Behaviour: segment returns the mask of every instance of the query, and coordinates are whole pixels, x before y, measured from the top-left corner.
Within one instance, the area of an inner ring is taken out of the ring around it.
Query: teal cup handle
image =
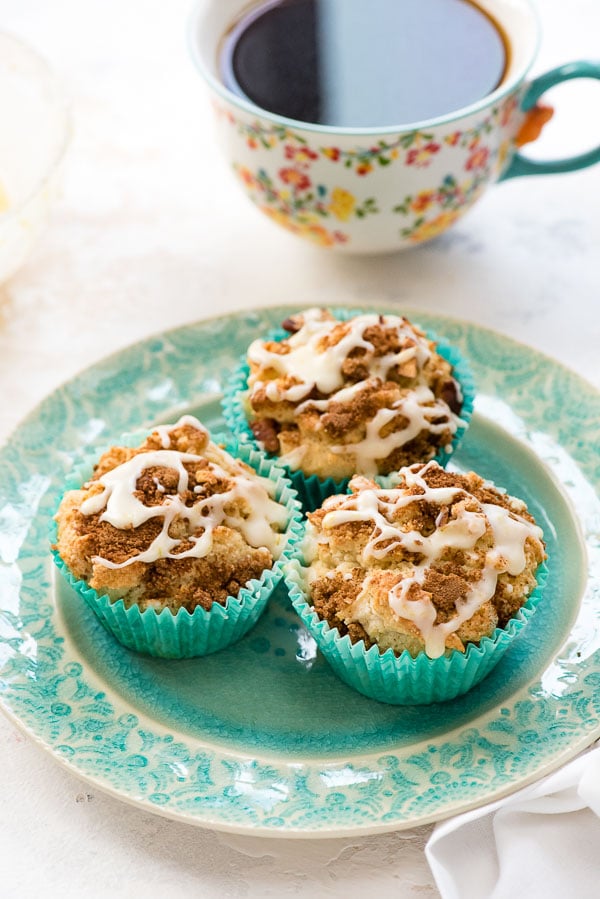
[[[580,169],[588,167],[600,161],[600,145],[592,150],[573,156],[562,159],[537,161],[525,157],[517,152],[514,156],[508,168],[501,177],[501,181],[526,175],[540,175],[571,172]],[[539,98],[550,88],[565,81],[580,78],[590,78],[600,80],[600,62],[586,61],[579,61],[560,66],[540,76],[532,81],[525,94],[522,103],[522,110],[527,111],[534,107]]]

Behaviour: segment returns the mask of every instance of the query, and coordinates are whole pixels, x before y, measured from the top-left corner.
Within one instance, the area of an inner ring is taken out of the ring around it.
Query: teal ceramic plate
[[[73,460],[129,431],[192,411],[212,427],[221,427],[219,400],[222,384],[248,342],[286,318],[289,306],[204,321],[151,338],[90,368],[47,398],[17,430],[0,454],[0,703],[12,719],[72,772],[124,800],[181,820],[218,829],[274,836],[335,836],[392,830],[439,819],[502,796],[556,768],[600,735],[600,394],[574,374],[531,349],[476,326],[418,312],[411,317],[455,343],[472,364],[479,391],[472,425],[452,464],[475,469],[525,499],[547,534],[550,573],[545,597],[535,617],[490,676],[467,695],[451,702],[418,708],[382,705],[350,690],[333,675],[289,607],[284,588],[280,588],[262,619],[241,643],[211,657],[184,661],[155,660],[137,655],[118,645],[53,569],[47,543],[48,523]]]

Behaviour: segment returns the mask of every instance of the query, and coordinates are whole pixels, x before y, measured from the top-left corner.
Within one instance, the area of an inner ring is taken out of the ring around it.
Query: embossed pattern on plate
[[[47,550],[47,526],[72,460],[126,432],[189,410],[199,411],[210,426],[220,423],[218,398],[223,380],[250,341],[290,314],[287,306],[205,321],[151,338],[88,369],[46,399],[18,429],[1,452],[0,487],[0,703],[31,736],[76,773],[125,800],[192,823],[244,832],[286,836],[337,835],[391,830],[441,818],[505,794],[561,764],[600,734],[600,496],[600,395],[577,376],[533,350],[474,325],[418,312],[411,316],[456,344],[472,363],[479,391],[474,422],[454,463],[460,468],[472,467],[525,498],[545,529],[550,553],[550,580],[543,608],[494,674],[463,699],[418,710],[388,707],[359,696],[337,681],[299,626],[280,589],[265,617],[239,646],[205,659],[182,663],[149,661],[118,646],[54,575]]]

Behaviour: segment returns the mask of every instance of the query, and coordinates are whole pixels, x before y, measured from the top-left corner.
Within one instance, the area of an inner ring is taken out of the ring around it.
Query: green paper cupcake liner
[[[446,465],[467,431],[473,413],[475,393],[475,384],[469,364],[458,349],[431,331],[425,331],[427,338],[437,343],[437,352],[452,365],[454,377],[460,385],[463,401],[459,424],[449,449],[441,448],[433,458],[442,466]],[[238,440],[251,445],[270,459],[277,459],[276,455],[262,451],[249,425],[244,408],[244,400],[247,394],[247,381],[250,367],[243,356],[225,389],[222,404],[224,418],[229,428]],[[336,480],[332,478],[322,479],[315,475],[308,476],[299,470],[293,470],[281,463],[293,485],[306,513],[317,509],[328,496],[346,492],[350,478]],[[338,320],[345,321],[362,312],[333,306],[331,310]],[[265,339],[281,341],[290,335],[284,329],[278,328],[270,332]],[[378,476],[377,480],[385,487],[394,484],[394,474],[386,476]]]
[[[548,574],[547,566],[543,562],[536,571],[537,585],[525,604],[503,629],[497,628],[491,637],[484,637],[479,644],[469,644],[465,652],[453,651],[437,659],[430,659],[424,652],[413,658],[407,651],[398,656],[390,649],[382,653],[376,645],[366,650],[363,641],[352,643],[348,635],[340,637],[339,632],[319,616],[307,599],[304,570],[297,556],[284,565],[285,580],[294,609],[335,673],[349,686],[370,698],[393,705],[421,705],[450,700],[464,694],[488,675],[531,619],[538,606]]]
[[[267,453],[261,449],[248,423],[243,406],[243,401],[247,388],[249,369],[244,357],[232,377],[225,390],[222,403],[224,417],[229,428],[240,442],[251,446],[269,460],[277,459],[276,455]],[[311,512],[317,509],[328,496],[347,492],[349,478],[335,480],[331,477],[323,479],[315,475],[306,476],[301,470],[294,470],[280,463],[295,490],[305,512]]]
[[[126,607],[122,598],[112,602],[108,596],[99,594],[84,581],[76,578],[70,571],[56,549],[51,550],[56,565],[67,581],[98,617],[103,626],[121,643],[130,649],[153,656],[164,658],[190,658],[211,654],[240,640],[256,623],[265,609],[270,596],[282,577],[283,566],[291,557],[303,532],[301,509],[296,494],[283,470],[251,447],[217,435],[210,438],[215,443],[224,444],[231,455],[247,463],[260,475],[269,478],[275,485],[275,499],[286,507],[290,519],[285,533],[287,538],[280,556],[271,569],[265,570],[260,578],[249,581],[240,591],[237,597],[229,596],[224,606],[214,603],[208,611],[199,606],[191,613],[182,608],[175,614],[168,609],[141,611],[137,605]],[[72,471],[66,481],[66,491],[77,489],[90,477],[93,463],[87,462]],[[124,435],[120,445],[135,446],[150,432]],[[51,544],[56,542],[57,524],[52,521]]]

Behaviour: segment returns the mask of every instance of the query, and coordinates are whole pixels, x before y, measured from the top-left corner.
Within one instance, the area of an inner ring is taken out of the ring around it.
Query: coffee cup
[[[565,64],[529,81],[528,76],[540,43],[540,24],[530,0],[477,0],[477,5],[499,25],[510,46],[505,72],[498,86],[486,95],[454,111],[423,120],[384,126],[348,127],[299,121],[265,109],[225,85],[218,58],[224,37],[248,11],[248,0],[200,0],[190,20],[189,35],[192,57],[210,88],[221,140],[228,161],[242,188],[263,213],[287,230],[318,245],[352,254],[389,252],[415,246],[440,235],[458,221],[494,183],[516,177],[570,172],[600,162],[600,148],[562,159],[537,161],[520,154],[519,147],[535,138],[553,111],[539,100],[550,87],[575,78],[600,79],[600,62],[582,61]]]

